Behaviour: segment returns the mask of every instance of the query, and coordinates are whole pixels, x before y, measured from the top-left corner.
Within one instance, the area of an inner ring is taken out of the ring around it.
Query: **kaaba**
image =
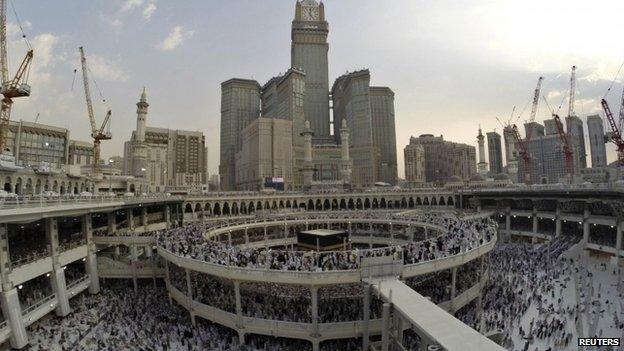
[[[348,237],[347,231],[341,230],[319,229],[311,230],[299,232],[297,236],[298,244],[299,247],[304,249],[324,251],[341,250],[346,242]]]

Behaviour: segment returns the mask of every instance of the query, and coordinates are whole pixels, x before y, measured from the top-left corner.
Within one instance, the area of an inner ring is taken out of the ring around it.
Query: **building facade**
[[[32,167],[40,165],[42,162],[49,164],[55,169],[59,169],[64,165],[68,163],[70,139],[70,133],[68,129],[59,127],[23,121],[10,121],[6,145],[11,150],[17,165],[24,167]]]
[[[72,140],[70,140],[68,154],[68,165],[91,166],[93,165],[93,144],[88,142]]]
[[[236,154],[236,190],[261,190],[264,186],[266,179],[278,178],[283,180],[285,190],[294,190],[293,177],[292,132],[293,122],[287,119],[267,118],[258,118],[249,124],[241,133],[242,144],[241,151]]]
[[[382,182],[388,183],[393,185],[397,183],[397,160],[396,137],[395,123],[394,100],[394,93],[389,87],[370,87],[370,100],[372,120],[373,144],[379,151],[380,157],[378,165],[378,172],[377,179]]]
[[[607,167],[605,136],[604,126],[602,118],[598,115],[592,115],[587,117],[588,134],[591,157],[591,164],[592,168],[601,167]]]
[[[240,151],[242,146],[241,135],[242,130],[252,121],[256,119],[260,116],[260,95],[261,87],[257,81],[244,79],[238,79],[234,78],[227,81],[221,84],[221,115],[220,138],[220,160],[219,171],[222,190],[230,191],[235,189],[236,180],[235,173],[235,154]]]
[[[404,161],[406,180],[410,187],[417,186],[425,183],[425,169],[426,165],[425,160],[425,151],[423,146],[419,144],[413,144],[409,143],[404,149]]]
[[[501,136],[496,132],[489,132],[486,133],[488,148],[489,166],[490,172],[493,176],[499,174],[503,172],[502,147],[501,140]]]
[[[144,91],[138,104],[137,117],[137,130],[133,131],[131,139],[124,144],[124,174],[133,176],[137,178],[145,178],[149,187],[146,192],[153,191],[192,192],[201,191],[202,186],[207,182],[206,176],[207,172],[205,138],[202,132],[169,129],[150,127],[146,126],[147,108],[147,101]]]
[[[436,137],[430,134],[425,134],[418,137],[414,137],[410,138],[410,145],[415,144],[421,145],[424,149],[425,161],[425,181],[429,183],[445,184],[451,177],[456,176],[465,181],[470,179],[470,177],[476,173],[476,151],[475,147],[470,145],[445,141],[442,136]]]

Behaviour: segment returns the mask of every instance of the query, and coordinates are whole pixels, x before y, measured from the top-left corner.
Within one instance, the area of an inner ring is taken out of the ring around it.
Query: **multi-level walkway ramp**
[[[364,303],[363,349],[367,351],[371,350],[390,351],[403,351],[408,350],[402,345],[404,330],[411,329],[419,336],[421,341],[419,349],[425,351],[433,350],[462,351],[504,351],[502,347],[462,322],[399,280],[403,260],[399,252],[395,257],[368,257],[362,259],[362,280],[365,284]],[[370,346],[368,324],[370,317],[369,311],[372,292],[383,301],[382,318],[382,337],[381,342],[375,342]]]
[[[431,302],[395,277],[380,277],[367,279],[371,285],[372,290],[384,301],[384,321],[388,320],[386,325],[389,330],[382,334],[382,340],[379,349],[384,350],[397,350],[401,348],[396,342],[403,339],[395,336],[402,335],[404,329],[410,327],[415,329],[423,342],[421,349],[427,350],[429,345],[436,345],[434,349],[439,349],[451,351],[459,350],[464,351],[503,351],[502,347],[460,321]],[[394,312],[390,316],[390,309]]]

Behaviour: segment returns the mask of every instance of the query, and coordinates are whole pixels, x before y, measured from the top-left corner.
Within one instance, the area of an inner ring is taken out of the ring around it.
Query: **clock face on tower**
[[[318,21],[319,19],[319,8],[316,6],[311,6],[309,7],[303,7],[302,10],[303,19],[307,21]]]

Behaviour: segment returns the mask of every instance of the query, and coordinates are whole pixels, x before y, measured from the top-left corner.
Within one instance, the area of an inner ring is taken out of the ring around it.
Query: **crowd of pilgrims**
[[[241,304],[241,311],[243,316],[263,319],[303,323],[312,323],[312,316],[311,289],[304,286],[279,284],[259,282],[244,282],[240,284]],[[363,320],[363,289],[361,284],[347,284],[343,285],[322,287],[318,291],[318,322],[323,323],[334,323]],[[194,300],[230,313],[236,313],[235,289],[232,281],[214,276],[196,272],[190,272],[191,290],[191,295]],[[185,294],[189,293],[185,270],[169,263],[169,277],[172,285]],[[374,296],[371,299],[370,318],[374,319],[381,318],[382,301]]]
[[[581,281],[591,279],[591,273],[584,269],[577,260],[561,255],[580,239],[580,237],[562,236],[554,239],[550,244],[536,245],[524,242],[499,244],[490,255],[490,277],[488,286],[484,292],[482,329],[503,331],[504,338],[504,346],[510,349],[539,349],[529,345],[537,342],[550,346],[544,350],[571,349],[575,347],[579,319],[586,313],[593,313],[594,325],[593,333],[590,328],[590,336],[601,335],[602,331],[595,329],[599,318],[613,318],[613,324],[620,334],[624,333],[624,322],[617,312],[610,309],[612,315],[603,314],[606,310],[593,307],[593,303],[582,304],[573,299],[562,298],[569,287],[576,287],[573,277],[578,276]],[[469,321],[477,328],[478,321],[474,318]],[[591,294],[581,292],[581,298],[586,294],[590,299]],[[535,309],[535,315],[528,313],[530,309]],[[601,297],[599,292],[594,297]]]
[[[350,270],[359,268],[359,258],[363,256],[394,256],[399,259],[402,255],[405,264],[415,264],[459,254],[479,247],[489,242],[495,236],[496,223],[490,219],[462,220],[453,215],[431,214],[410,214],[398,219],[411,219],[415,222],[428,223],[444,228],[442,235],[419,241],[411,241],[404,245],[397,245],[367,250],[356,249],[327,252],[248,248],[238,246],[218,241],[208,240],[203,236],[206,231],[206,224],[193,224],[157,232],[157,245],[177,255],[216,264],[240,267],[295,271],[315,271]],[[393,214],[383,214],[388,221],[398,217]],[[378,218],[379,214],[372,216]]]
[[[157,351],[174,350],[186,351],[197,350],[224,351],[312,351],[312,345],[306,341],[251,334],[246,335],[244,344],[240,345],[237,333],[230,329],[210,322],[198,317],[195,326],[192,325],[189,313],[174,302],[169,304],[165,287],[160,281],[154,286],[151,281],[141,283],[136,294],[129,283],[123,280],[112,280],[103,283],[101,292],[96,295],[84,293],[70,300],[71,314],[65,317],[57,317],[51,314],[31,325],[28,329],[31,350],[83,350],[88,351],[111,350],[153,350]],[[361,339],[326,340],[320,344],[320,350],[325,351],[361,350]]]

